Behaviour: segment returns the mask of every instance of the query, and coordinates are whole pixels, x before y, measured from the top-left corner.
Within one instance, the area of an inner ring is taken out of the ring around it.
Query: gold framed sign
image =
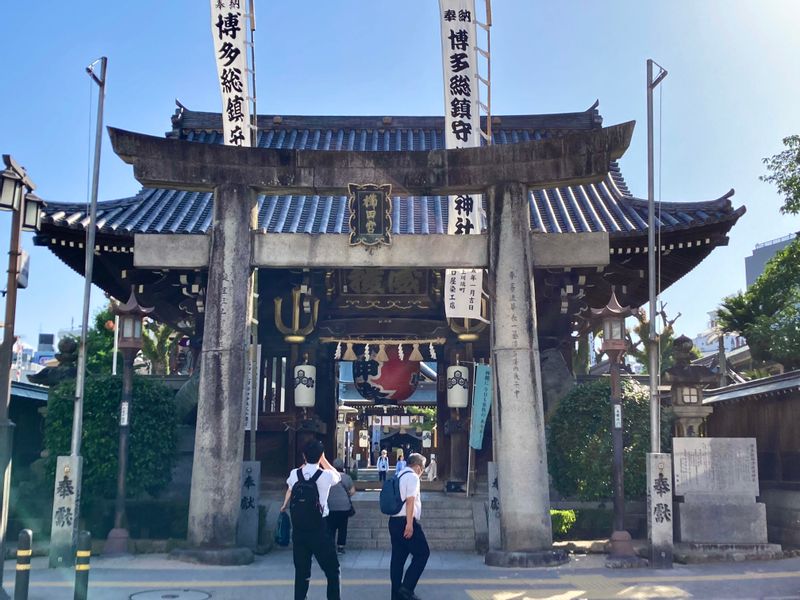
[[[391,184],[368,184],[362,185],[348,184],[350,219],[349,217],[350,236],[349,241],[350,245],[361,245],[372,247],[382,244],[391,245]]]

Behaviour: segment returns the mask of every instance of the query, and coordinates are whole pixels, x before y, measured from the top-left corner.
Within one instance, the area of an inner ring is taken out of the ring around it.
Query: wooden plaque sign
[[[371,247],[381,244],[391,245],[391,184],[382,185],[370,184],[361,185],[349,184],[349,207],[350,245],[363,245]]]

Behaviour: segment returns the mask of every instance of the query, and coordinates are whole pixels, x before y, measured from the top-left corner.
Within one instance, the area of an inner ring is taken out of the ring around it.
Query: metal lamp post
[[[125,525],[126,480],[130,424],[129,419],[130,406],[133,400],[133,367],[135,358],[142,347],[143,326],[142,319],[154,309],[140,306],[133,290],[126,304],[115,305],[114,312],[119,318],[118,347],[121,352],[123,360],[122,389],[120,408],[117,493],[116,494],[114,528],[109,532],[104,550],[107,555],[123,554],[127,552],[129,533]]]
[[[0,346],[0,474],[2,478],[2,497],[0,501],[0,556],[4,556],[9,503],[14,424],[9,419],[11,372],[15,334],[14,330],[17,296],[17,280],[21,253],[20,246],[21,230],[38,229],[41,201],[31,193],[35,186],[28,177],[25,170],[10,155],[3,155],[5,168],[0,174],[0,209],[12,211],[11,226],[3,340]],[[0,589],[2,589],[2,572],[0,572]]]
[[[631,541],[631,536],[624,528],[624,503],[623,422],[620,380],[620,364],[627,347],[624,319],[631,314],[630,307],[621,307],[612,288],[611,298],[605,307],[591,310],[594,319],[602,321],[603,331],[602,351],[608,355],[610,366],[612,417],[612,447],[613,451],[612,474],[613,500],[613,532],[611,538],[611,558],[636,557]]]

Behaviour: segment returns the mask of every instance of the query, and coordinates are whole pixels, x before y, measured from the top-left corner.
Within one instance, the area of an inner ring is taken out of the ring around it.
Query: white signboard
[[[444,81],[445,123],[445,146],[449,149],[476,147],[481,144],[480,113],[478,101],[477,56],[476,48],[477,38],[474,0],[439,0],[439,17],[441,26]],[[481,234],[479,214],[481,207],[481,196],[464,194],[449,197],[448,222],[448,235]]]
[[[675,495],[698,494],[738,495],[759,496],[759,488],[756,438],[677,438],[673,439],[673,451]]]
[[[244,390],[244,400],[243,404],[244,408],[245,430],[258,429],[258,423],[256,418],[255,427],[253,427],[253,402],[258,393],[258,384],[260,380],[261,362],[260,358],[261,354],[261,345],[257,345],[256,348],[255,366],[251,360],[247,360],[247,366]]]
[[[125,401],[121,403],[120,416],[120,426],[124,427],[129,425],[129,402]]]
[[[211,26],[217,70],[223,105],[222,117],[223,125],[224,144],[247,147],[251,146],[250,129],[250,115],[246,37],[246,18],[243,6],[247,0],[211,0]]]
[[[481,314],[481,304],[483,269],[447,269],[446,274],[446,292],[445,310],[447,318],[462,318],[477,319],[483,321],[487,321]]]

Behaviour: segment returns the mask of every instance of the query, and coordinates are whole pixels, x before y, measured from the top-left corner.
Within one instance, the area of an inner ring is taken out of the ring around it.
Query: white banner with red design
[[[247,0],[211,0],[211,26],[218,77],[222,99],[222,113],[224,145],[251,147],[250,124],[250,108],[249,83],[247,60],[247,31],[245,10],[242,6]]]

